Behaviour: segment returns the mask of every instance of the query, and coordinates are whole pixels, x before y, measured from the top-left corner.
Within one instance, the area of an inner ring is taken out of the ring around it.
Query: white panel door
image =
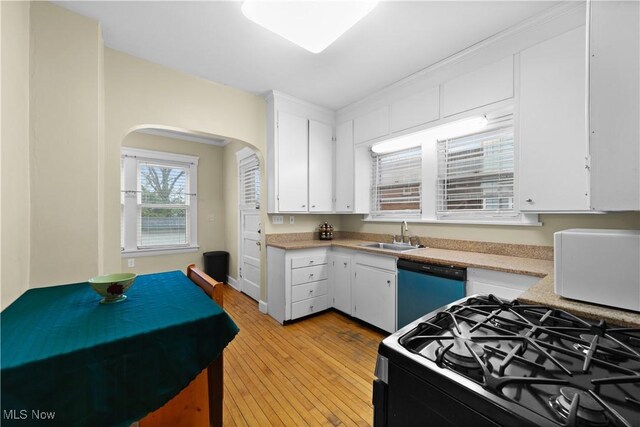
[[[335,166],[335,212],[352,212],[354,208],[354,155],[353,132],[353,121],[348,121],[336,127],[335,157],[336,155]]]
[[[283,112],[278,112],[278,127],[277,131],[278,139],[278,210],[282,212],[307,212],[308,192],[308,119]]]
[[[390,109],[390,130],[392,133],[407,129],[439,119],[439,86],[434,86],[392,103]]]
[[[351,256],[335,253],[334,252],[333,257],[332,272],[333,270],[333,279],[332,283],[333,287],[333,307],[345,313],[350,315],[352,314],[351,307]]]
[[[260,301],[260,259],[261,247],[260,236],[261,232],[259,211],[241,211],[241,253],[240,290],[255,300]]]
[[[553,211],[580,211],[589,209],[588,184],[589,177],[584,163],[588,153],[586,139],[585,89],[586,81],[585,56],[585,27],[581,26],[523,51],[520,56],[520,63],[519,170],[519,188],[520,210],[536,212]]]
[[[509,56],[501,60],[451,80],[443,84],[443,115],[446,117],[513,97],[514,90],[513,67],[513,56]]]
[[[333,152],[332,127],[326,124],[309,119],[309,155],[308,159],[309,167],[309,206],[308,210],[311,212],[328,212],[333,211]]]
[[[365,114],[354,119],[354,140],[355,144],[374,139],[389,134],[389,106],[385,106]]]
[[[395,332],[396,308],[396,275],[392,273],[367,266],[355,264],[355,276],[352,289],[353,305],[353,316],[382,329],[389,332]]]

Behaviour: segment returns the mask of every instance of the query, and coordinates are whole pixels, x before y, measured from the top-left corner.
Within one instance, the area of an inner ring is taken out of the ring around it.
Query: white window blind
[[[422,161],[421,147],[415,147],[410,149],[384,154],[373,155],[372,195],[371,193],[372,206],[371,213],[375,215],[412,214],[421,214]]]
[[[137,239],[139,248],[147,248],[157,246],[189,245],[189,224],[188,219],[190,215],[189,168],[184,166],[173,165],[140,161],[138,165],[138,181],[139,185],[138,194],[138,226]]]
[[[240,186],[240,209],[260,209],[260,179],[259,160],[256,155],[251,155],[240,162],[239,170]]]
[[[515,216],[514,203],[514,148],[513,127],[507,127],[438,142],[437,216],[476,215],[480,213],[486,216]]]

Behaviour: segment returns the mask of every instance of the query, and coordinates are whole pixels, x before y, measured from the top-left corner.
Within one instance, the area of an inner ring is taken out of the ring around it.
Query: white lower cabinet
[[[353,316],[388,332],[394,332],[396,328],[396,259],[391,257],[384,257],[359,253],[355,257],[354,279],[352,283],[352,290]]]
[[[516,299],[531,286],[542,279],[539,277],[529,276],[483,269],[471,268],[467,268],[466,296],[478,294],[488,295],[489,294],[509,300]]]
[[[325,310],[330,307],[329,300],[329,248],[316,248],[287,251],[269,246],[267,250],[268,276],[268,313],[281,323],[299,318]]]
[[[352,306],[351,302],[352,292],[351,280],[352,270],[352,263],[353,253],[338,251],[333,251],[332,258],[332,278],[331,282],[332,286],[332,299],[333,307],[348,315],[352,315]]]

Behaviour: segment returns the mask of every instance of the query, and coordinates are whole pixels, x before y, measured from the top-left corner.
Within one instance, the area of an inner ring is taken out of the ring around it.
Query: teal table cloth
[[[115,304],[100,304],[101,297],[85,283],[30,289],[0,313],[1,380],[2,425],[126,426],[160,407],[191,382],[197,374],[214,361],[239,330],[228,314],[180,271],[139,276],[128,291],[126,300]]]

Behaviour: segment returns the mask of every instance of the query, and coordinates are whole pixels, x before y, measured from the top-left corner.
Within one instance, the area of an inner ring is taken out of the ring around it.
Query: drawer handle
[[[313,264],[314,262],[315,261],[311,260],[310,259],[309,264]]]
[[[534,201],[530,198],[529,198],[525,200],[527,203],[531,203]]]
[[[347,267],[348,263],[346,262],[344,262],[344,267]]]
[[[345,206],[347,207],[348,210],[350,207],[350,205]]]
[[[317,206],[315,205],[310,206],[313,208],[314,208]]]
[[[300,207],[304,208],[307,206],[304,204]]]
[[[313,311],[314,307],[312,304],[310,307],[310,311]]]
[[[387,280],[387,283],[390,287],[391,281],[390,280]]]
[[[314,276],[314,274],[312,273],[308,275],[310,276],[308,277],[313,278]]]
[[[308,291],[310,292],[308,293],[312,294],[314,290],[312,289]]]

